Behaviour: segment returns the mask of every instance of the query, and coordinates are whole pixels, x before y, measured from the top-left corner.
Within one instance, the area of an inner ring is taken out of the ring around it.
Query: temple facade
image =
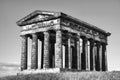
[[[40,70],[38,71],[53,69],[59,69],[59,71],[63,70],[67,70],[86,71],[107,71],[107,58],[106,47],[108,43],[107,42],[107,37],[110,36],[110,33],[103,30],[93,25],[87,23],[64,13],[60,12],[46,11],[36,10],[22,19],[17,22],[17,25],[21,27],[21,31],[20,35],[22,40],[21,59],[21,72],[23,71],[27,71],[28,69],[28,38],[31,39],[31,59],[30,70]],[[42,42],[41,43],[41,47],[39,48],[38,48],[38,41]],[[39,53],[38,52],[39,49],[40,49],[41,52]],[[40,62],[40,65],[38,65],[38,62]],[[40,56],[38,56],[38,54],[42,55]],[[40,61],[38,61],[39,59],[37,58],[40,58]],[[39,69],[37,68],[40,67]]]

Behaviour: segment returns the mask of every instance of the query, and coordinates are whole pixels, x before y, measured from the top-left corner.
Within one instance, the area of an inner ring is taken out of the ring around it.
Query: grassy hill
[[[120,80],[120,71],[114,71],[110,72],[69,72],[55,73],[46,73],[42,74],[44,73],[40,74],[34,74],[24,75],[10,76],[0,78],[0,80]]]

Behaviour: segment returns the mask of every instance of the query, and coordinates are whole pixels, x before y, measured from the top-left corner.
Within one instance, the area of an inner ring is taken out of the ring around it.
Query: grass
[[[55,73],[46,73],[42,74],[44,73],[40,74],[34,74],[24,75],[10,76],[0,78],[0,80],[120,80],[120,71],[114,71],[110,72],[69,72]]]

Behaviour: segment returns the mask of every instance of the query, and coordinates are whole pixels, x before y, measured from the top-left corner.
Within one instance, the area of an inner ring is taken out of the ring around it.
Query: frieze
[[[59,19],[55,19],[57,20],[53,20],[41,22],[35,24],[35,23],[30,25],[24,26],[23,25],[22,31],[25,30],[32,30],[37,29],[43,27],[48,27],[53,26],[57,24],[59,24],[60,20],[59,22]]]
[[[76,30],[87,33],[88,34],[92,34],[92,30],[78,24],[73,22],[71,22],[67,20],[61,20],[61,24],[65,26],[69,27]]]
[[[95,37],[99,37],[98,38],[106,40],[107,36],[106,36],[103,34],[94,30],[90,29],[86,27],[82,26],[81,25],[74,22],[63,19],[61,21],[61,25],[65,25],[63,26],[70,27],[72,29],[82,32]]]

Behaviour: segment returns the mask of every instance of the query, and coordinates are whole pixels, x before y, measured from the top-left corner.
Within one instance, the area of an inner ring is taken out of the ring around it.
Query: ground
[[[44,73],[40,74],[34,74],[24,75],[10,76],[0,78],[0,80],[120,80],[120,71],[114,71],[110,72],[68,72],[54,73],[46,73],[42,74]]]

